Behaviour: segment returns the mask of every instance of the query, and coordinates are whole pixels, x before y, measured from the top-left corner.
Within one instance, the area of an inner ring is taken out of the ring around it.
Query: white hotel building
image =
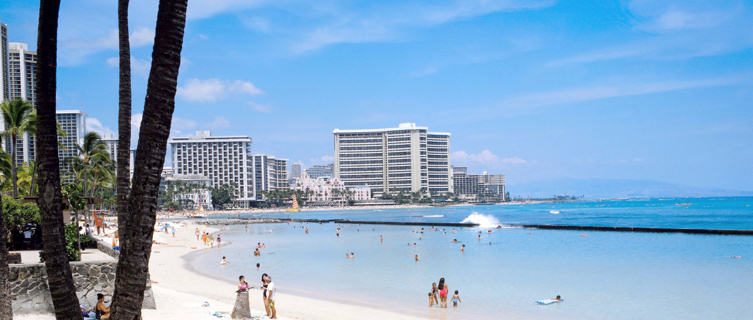
[[[251,139],[247,136],[211,136],[210,131],[197,131],[195,136],[171,138],[169,142],[172,152],[172,166],[174,175],[201,175],[209,178],[209,185],[213,187],[220,187],[227,184],[233,186],[235,190],[235,199],[243,206],[256,199],[253,180],[253,160],[251,154]]]
[[[210,131],[197,131],[195,136],[171,138],[169,142],[172,152],[172,175],[179,176],[204,176],[208,178],[208,185],[212,187],[220,187],[224,185],[232,185],[235,190],[234,198],[237,205],[243,207],[249,206],[251,202],[262,201],[261,191],[268,191],[284,189],[288,189],[287,174],[287,160],[275,158],[271,156],[251,153],[251,138],[247,136],[212,136]]]
[[[452,192],[453,188],[449,157],[450,133],[429,132],[427,127],[419,127],[412,123],[402,123],[396,128],[345,130],[334,129],[334,177],[343,181],[346,187],[369,186],[376,197],[385,192],[394,193],[403,192],[443,193]]]

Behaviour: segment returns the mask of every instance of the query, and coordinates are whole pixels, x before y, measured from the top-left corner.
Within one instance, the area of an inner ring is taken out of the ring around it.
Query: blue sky
[[[693,186],[753,190],[753,4],[749,1],[471,1],[320,1],[189,0],[189,19],[186,32],[172,135],[182,135],[209,128],[216,135],[250,135],[254,141],[251,149],[310,165],[332,161],[332,129],[392,127],[401,122],[415,122],[432,130],[452,132],[453,164],[467,165],[473,170],[507,174],[509,184],[568,177],[578,178],[648,179]],[[117,80],[116,1],[62,1],[59,35],[58,108],[81,108],[89,114],[90,128],[103,132],[117,131]],[[139,119],[145,94],[157,1],[131,0],[134,119]],[[14,0],[0,3],[0,20],[9,25],[10,40],[36,45],[37,2]]]

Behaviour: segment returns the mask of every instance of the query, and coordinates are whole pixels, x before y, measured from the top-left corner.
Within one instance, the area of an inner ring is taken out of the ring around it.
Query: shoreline
[[[532,204],[557,203],[588,201],[595,201],[593,200],[533,200],[531,201],[515,201],[485,204],[462,203],[439,206],[435,205],[419,204],[383,205],[365,206],[333,206],[311,207],[301,207],[300,211],[312,212],[325,211],[346,211],[369,210],[380,210],[420,208],[462,207],[491,206],[523,205]],[[208,210],[201,212],[201,215],[208,216],[218,216],[249,213],[258,213],[262,214],[269,213],[285,213],[290,208],[285,207],[281,208],[250,208],[222,210]],[[189,217],[197,212],[190,211],[172,212],[161,210],[157,212],[159,218],[180,218]]]

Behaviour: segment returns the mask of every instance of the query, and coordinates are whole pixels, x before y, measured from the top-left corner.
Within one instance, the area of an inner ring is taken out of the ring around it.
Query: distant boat
[[[296,196],[294,194],[292,197],[292,208],[286,209],[286,212],[299,212],[300,210],[298,205]]]
[[[552,214],[560,214],[560,211],[558,210],[550,210],[549,213]]]

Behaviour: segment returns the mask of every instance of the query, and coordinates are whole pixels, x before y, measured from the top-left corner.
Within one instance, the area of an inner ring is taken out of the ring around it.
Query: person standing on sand
[[[200,232],[198,227],[196,227],[195,232],[195,236],[197,241],[199,240],[199,236]]]
[[[271,319],[277,319],[276,316],[276,312],[275,303],[274,301],[275,297],[274,295],[276,290],[273,282],[272,281],[271,277],[267,276],[267,303],[269,307],[269,309],[271,313]]]
[[[267,287],[268,289],[267,280],[268,275],[265,273],[263,273],[261,279],[261,280],[263,291],[262,290],[263,296],[263,301],[266,313],[266,314],[269,318],[270,315],[270,309],[267,298]]]
[[[221,236],[219,233],[217,236],[217,248],[220,248],[221,244]]]
[[[237,296],[236,301],[233,310],[231,314],[231,319],[251,319],[249,296],[248,290],[250,289],[248,284],[245,280],[244,276],[242,274],[239,278],[239,283],[237,291],[236,290]]]

